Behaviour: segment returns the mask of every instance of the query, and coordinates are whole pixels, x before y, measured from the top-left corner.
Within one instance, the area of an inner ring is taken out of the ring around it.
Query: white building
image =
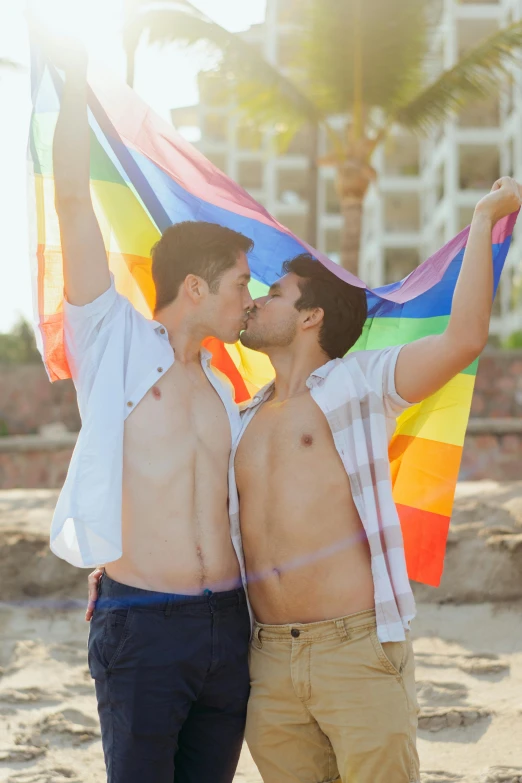
[[[512,79],[496,98],[470,107],[442,126],[432,138],[420,140],[399,130],[375,154],[373,162],[379,177],[366,198],[360,275],[371,287],[400,279],[470,222],[475,203],[498,176],[510,174],[522,181],[522,78],[519,70],[514,70]],[[200,149],[216,165],[244,187],[282,223],[337,261],[341,220],[335,186],[335,169],[328,167],[319,168],[317,192],[317,226],[309,225],[309,163],[313,140],[309,130],[300,131],[284,154],[276,154],[272,132],[261,133],[246,124],[233,106],[224,106],[211,74],[200,78],[201,103],[197,107],[172,111],[174,125],[197,125],[201,131]],[[441,0],[438,24],[431,43],[430,68],[434,77],[438,69],[451,67],[463,52],[499,27],[522,17],[522,0]],[[302,0],[268,0],[265,24],[254,26],[244,33],[245,40],[259,48],[265,58],[287,72],[292,58],[291,41],[292,17]],[[492,332],[502,337],[522,328],[522,229],[510,253],[495,306]],[[318,138],[319,156],[327,150],[325,138]],[[336,118],[341,127],[345,119]]]

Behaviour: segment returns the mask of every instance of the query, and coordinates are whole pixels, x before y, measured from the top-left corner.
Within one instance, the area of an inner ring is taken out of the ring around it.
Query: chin
[[[240,338],[240,330],[236,330],[225,335],[220,335],[218,339],[220,339],[223,343],[228,344],[233,344],[237,342]]]

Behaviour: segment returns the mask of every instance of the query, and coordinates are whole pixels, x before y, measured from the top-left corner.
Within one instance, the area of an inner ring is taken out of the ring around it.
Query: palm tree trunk
[[[337,187],[340,201],[343,224],[341,231],[341,266],[357,276],[359,271],[359,258],[362,229],[363,206],[365,197],[369,187],[376,175],[375,170],[366,161],[354,156],[346,159],[338,168]]]

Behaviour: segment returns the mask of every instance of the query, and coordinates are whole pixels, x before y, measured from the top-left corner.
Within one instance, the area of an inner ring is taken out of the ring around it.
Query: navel
[[[152,389],[152,393],[153,397],[157,400],[160,400],[162,395],[160,390],[157,386],[153,386]]]
[[[301,443],[305,446],[311,446],[313,443],[313,439],[312,435],[308,434],[303,434],[301,437]]]

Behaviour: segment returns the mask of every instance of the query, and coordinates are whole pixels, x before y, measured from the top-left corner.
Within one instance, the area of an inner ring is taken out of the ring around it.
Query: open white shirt
[[[159,322],[148,320],[136,310],[125,297],[118,294],[112,279],[110,288],[94,301],[83,306],[74,306],[64,300],[64,325],[66,353],[77,394],[82,426],[52,521],[50,543],[52,552],[77,567],[91,567],[119,559],[122,554],[122,487],[124,422],[150,388],[170,369],[176,359],[166,330]],[[201,365],[209,381],[220,396],[229,418],[233,443],[239,433],[240,419],[229,382],[210,366],[211,354],[202,348]]]

